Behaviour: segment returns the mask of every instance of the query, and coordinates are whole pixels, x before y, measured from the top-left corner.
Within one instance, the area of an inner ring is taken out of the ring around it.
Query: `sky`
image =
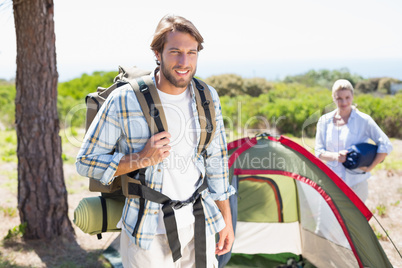
[[[402,24],[400,18],[402,14],[402,0],[280,0],[253,0],[245,1],[231,0],[177,1],[155,0],[151,1],[119,0],[108,1],[104,0],[54,0],[57,64],[60,82],[79,77],[84,73],[90,74],[95,71],[117,71],[119,65],[126,66],[135,66],[145,69],[152,70],[155,66],[154,56],[149,47],[154,30],[162,17],[167,14],[180,15],[192,21],[204,37],[204,48],[199,55],[197,74],[201,79],[213,75],[233,73],[246,77],[262,77],[272,80],[282,79],[286,76],[304,73],[311,70],[348,68],[350,72],[361,75],[366,78],[387,76],[402,79]],[[12,80],[16,72],[16,43],[14,21],[11,0],[0,0],[3,4],[0,8],[0,78]]]

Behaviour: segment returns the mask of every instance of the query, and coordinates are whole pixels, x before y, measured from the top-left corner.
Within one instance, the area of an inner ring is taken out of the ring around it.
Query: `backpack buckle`
[[[204,86],[200,83],[198,83],[200,82],[196,80],[198,79],[193,78],[194,81],[197,89],[201,91],[205,90],[204,89]]]
[[[210,120],[212,119],[207,120],[209,119],[206,119],[206,132],[208,133],[212,133],[213,129],[213,126],[211,121]]]
[[[187,204],[181,201],[177,200],[171,200],[169,203],[170,206],[176,210],[181,208],[186,205],[187,205]]]
[[[156,108],[154,108],[150,110],[149,113],[151,117],[155,118],[159,117],[160,114],[158,109]]]
[[[205,110],[209,110],[209,106],[210,102],[209,100],[205,100],[202,104],[202,106],[203,106]]]
[[[141,84],[139,88],[140,92],[144,94],[149,93],[149,87],[145,84]]]

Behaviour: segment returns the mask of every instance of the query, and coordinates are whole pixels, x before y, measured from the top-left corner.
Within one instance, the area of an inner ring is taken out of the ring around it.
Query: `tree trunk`
[[[16,128],[18,140],[17,154],[18,158],[18,205],[21,222],[27,222],[27,227],[24,237],[28,239],[51,239],[62,235],[71,238],[74,233],[68,214],[67,192],[64,181],[61,154],[61,139],[59,135],[59,123],[57,111],[57,87],[58,75],[56,65],[55,38],[53,14],[53,0],[14,0],[13,4],[17,43],[17,64],[16,87],[17,92],[15,101],[16,107]]]

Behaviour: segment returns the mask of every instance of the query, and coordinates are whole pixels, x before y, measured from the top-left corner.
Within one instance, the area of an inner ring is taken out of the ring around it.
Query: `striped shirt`
[[[150,136],[149,128],[138,101],[130,85],[126,84],[112,92],[100,109],[84,137],[83,143],[77,157],[76,166],[77,170],[80,175],[95,179],[108,186],[112,181],[120,160],[124,155],[140,152],[144,147]],[[207,155],[205,163],[202,155],[198,155],[196,146],[191,160],[208,181],[208,188],[202,192],[202,200],[204,208],[207,235],[215,234],[224,228],[225,224],[222,216],[214,200],[225,200],[235,193],[234,188],[229,184],[228,175],[226,140],[220,103],[218,95],[214,88],[209,87],[215,107],[216,115],[216,131],[213,139],[207,149]],[[138,233],[134,238],[132,234],[136,225],[140,208],[139,199],[126,199],[121,220],[124,227],[135,244],[144,249],[149,249],[158,225],[158,214],[161,205],[147,200],[145,201],[144,214],[139,223]],[[147,168],[145,178],[147,186],[157,191],[162,192],[163,170],[163,162]],[[190,83],[190,89],[192,96],[192,107],[197,133],[197,144],[199,143],[201,131],[196,104],[194,89]],[[202,184],[201,180],[196,188]],[[113,154],[109,153],[114,150]]]

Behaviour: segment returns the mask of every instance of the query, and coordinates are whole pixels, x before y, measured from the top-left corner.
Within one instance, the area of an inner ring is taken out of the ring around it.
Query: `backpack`
[[[114,82],[109,88],[98,87],[96,92],[91,93],[87,95],[85,100],[87,108],[86,113],[86,132],[100,108],[108,96],[117,88],[127,83],[131,85],[139,102],[152,135],[167,129],[167,124],[163,110],[156,107],[162,107],[159,97],[149,71],[142,70],[136,67],[127,68],[119,66],[119,74],[114,78]],[[195,89],[197,108],[199,115],[201,128],[207,131],[201,131],[200,143],[198,146],[198,154],[203,153],[211,141],[216,128],[215,113],[212,97],[206,84],[195,78],[193,80],[196,90]],[[126,185],[128,181],[139,182],[136,180],[130,180],[130,176],[118,176],[110,185],[104,185],[98,181],[93,179],[89,179],[89,190],[93,192],[99,192],[105,196],[118,198],[126,188],[122,185]],[[137,196],[131,196],[133,199]]]
[[[85,198],[80,203],[74,212],[74,222],[83,232],[91,234],[97,234],[100,240],[102,232],[117,231],[121,231],[115,227],[121,217],[113,211],[122,211],[126,197],[131,198],[139,198],[139,196],[130,194],[128,189],[132,188],[132,184],[141,184],[140,180],[133,178],[142,170],[116,177],[110,185],[105,185],[94,179],[89,178],[89,190],[93,192],[100,192],[102,196]],[[139,102],[152,135],[167,129],[167,125],[165,117],[157,91],[150,74],[151,72],[142,70],[136,67],[126,68],[119,65],[119,74],[115,77],[112,85],[107,88],[102,87],[98,87],[96,92],[91,93],[86,96],[86,132],[100,108],[107,98],[114,90],[123,85],[129,83],[133,89]],[[203,81],[193,78],[193,84],[201,129],[200,143],[198,145],[198,154],[205,154],[207,147],[212,140],[216,128],[214,103],[208,87]],[[143,186],[146,183],[142,181]]]

